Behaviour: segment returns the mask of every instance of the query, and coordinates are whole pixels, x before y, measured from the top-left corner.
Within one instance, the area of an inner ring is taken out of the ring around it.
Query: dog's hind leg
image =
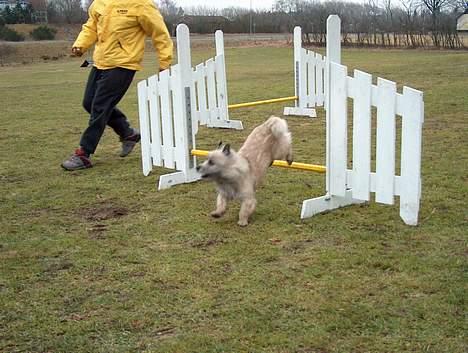
[[[256,199],[254,198],[250,198],[248,199],[242,200],[239,214],[239,218],[238,225],[241,226],[247,226],[249,218],[255,210],[256,204]]]
[[[293,152],[292,143],[289,143],[287,157],[286,155],[286,160],[289,165],[291,165],[293,162]]]
[[[216,210],[210,213],[211,216],[217,218],[223,216],[226,211],[227,205],[227,200],[220,192],[217,197],[216,208]]]

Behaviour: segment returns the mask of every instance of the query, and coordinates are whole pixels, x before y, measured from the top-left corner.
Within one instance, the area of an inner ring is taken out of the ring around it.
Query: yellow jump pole
[[[326,172],[326,168],[325,166],[317,165],[302,163],[294,162],[290,165],[285,161],[281,161],[278,160],[274,161],[273,166],[281,167],[283,168],[303,170],[307,171],[311,171],[320,173],[324,173]],[[201,157],[205,157],[208,155],[209,151],[201,150],[195,150],[195,149],[190,152],[194,156]]]
[[[293,96],[289,97],[279,98],[266,100],[251,102],[244,103],[229,105],[228,108],[229,110],[236,109],[250,107],[255,106],[269,104],[285,102],[297,100],[299,98],[296,96]]]

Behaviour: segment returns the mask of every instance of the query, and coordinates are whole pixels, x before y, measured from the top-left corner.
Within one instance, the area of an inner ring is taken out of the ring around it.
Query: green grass
[[[468,154],[466,80],[467,52],[376,50],[344,50],[342,63],[424,91],[426,112],[424,128],[422,201],[419,227],[405,226],[398,216],[398,207],[374,204],[348,207],[302,221],[299,217],[302,200],[323,194],[323,175],[272,169],[264,186],[258,192],[259,206],[248,228],[236,226],[238,205],[233,205],[223,220],[212,220],[208,215],[214,206],[215,196],[213,185],[201,182],[157,192],[155,186],[162,169],[157,169],[148,177],[142,177],[139,150],[125,160],[118,157],[119,142],[111,131],[107,131],[93,159],[96,168],[76,173],[65,173],[58,165],[76,146],[88,119],[80,106],[88,70],[78,68],[79,60],[0,68],[0,181],[0,323],[0,352],[367,352],[466,352],[466,308],[467,158]],[[230,103],[286,96],[293,94],[291,48],[235,48],[227,50]],[[324,119],[321,110],[319,120],[289,119],[297,161],[324,163]],[[238,147],[251,129],[271,114],[281,114],[282,104],[235,111],[230,118],[243,120],[246,129],[242,132],[200,129],[198,148],[212,148],[221,139]],[[138,124],[135,82],[153,73],[154,59],[150,54],[121,105],[134,125]],[[205,49],[193,52],[193,63],[212,55],[212,51]]]

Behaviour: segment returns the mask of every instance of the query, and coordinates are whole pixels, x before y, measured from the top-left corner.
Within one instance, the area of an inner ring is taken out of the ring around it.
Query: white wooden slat
[[[327,19],[327,27],[326,34],[327,38],[326,53],[327,59],[335,63],[341,64],[341,21],[338,15],[330,15]]]
[[[174,169],[173,144],[173,120],[169,84],[170,78],[169,71],[167,70],[162,72],[161,73],[159,79],[160,86],[161,106],[162,135],[162,141],[162,157],[164,161],[164,166],[171,169]]]
[[[361,71],[355,70],[354,74],[353,87],[354,91],[353,114],[353,176],[352,197],[356,199],[368,201],[370,198],[370,184],[371,162],[371,103],[372,81],[372,76]]]
[[[324,104],[324,91],[325,93],[323,81],[324,79],[325,64],[324,59],[320,54],[316,54],[316,102],[318,106],[323,106]]]
[[[146,81],[140,81],[137,86],[138,98],[139,112],[139,116],[141,139],[142,168],[145,176],[149,175],[152,169],[151,151],[150,130],[150,126],[148,106],[147,92],[148,90]]]
[[[423,96],[422,92],[407,87],[403,87],[403,98],[402,107],[403,111],[402,118],[402,134],[401,157],[401,178],[400,215],[406,224],[413,225],[417,225],[420,201],[421,187],[421,160],[422,138],[422,126],[424,118],[424,109]]]
[[[338,64],[330,63],[330,105],[328,110],[330,127],[329,134],[330,144],[329,159],[327,169],[329,172],[329,193],[333,196],[337,196],[346,197],[346,191],[347,155],[347,90],[346,86],[347,78],[347,67]]]
[[[316,64],[315,53],[311,51],[309,51],[307,57],[307,65],[308,65],[307,69],[308,79],[307,77],[308,87],[308,99],[309,107],[315,107],[316,103],[316,73],[315,75],[316,69]]]
[[[209,119],[209,113],[207,107],[206,84],[205,80],[206,74],[204,62],[196,66],[197,78],[197,90],[198,104],[200,115],[200,122],[202,125],[206,125]]]
[[[215,58],[216,77],[217,93],[218,105],[220,118],[223,122],[228,120],[228,105],[227,90],[227,86],[225,68],[225,59],[224,55],[217,55]]]
[[[196,88],[197,87],[196,82],[197,78],[196,69],[191,67],[191,81],[190,92],[191,98],[192,114],[192,118],[194,122],[195,129],[194,134],[196,135],[198,132],[198,128],[200,124],[200,113],[198,109],[198,102]]]
[[[378,89],[376,142],[376,173],[377,177],[376,184],[376,202],[393,205],[394,201],[394,186],[395,164],[396,125],[395,117],[396,101],[396,83],[378,77],[377,85]]]
[[[224,49],[224,36],[222,31],[220,30],[216,30],[215,35],[215,39],[216,55],[223,55],[223,57],[225,52]]]
[[[191,81],[192,81],[190,94],[191,96],[191,104],[192,110],[191,112],[194,125],[195,129],[194,131],[194,135],[198,134],[198,129],[200,125],[200,114],[198,108],[198,97],[195,87],[196,89],[196,75],[195,70],[196,69],[192,68],[191,73],[192,78]]]
[[[153,160],[153,165],[158,166],[162,166],[161,149],[161,122],[160,118],[159,95],[159,88],[158,79],[156,75],[154,75],[148,78],[148,97],[149,103],[150,121],[150,125],[151,149],[151,153]]]
[[[307,58],[307,54],[305,49],[301,48],[301,56],[299,68],[300,75],[299,80],[299,102],[300,106],[304,108],[307,107],[307,81],[306,83],[307,77],[307,66],[306,62]]]
[[[184,114],[183,107],[185,103],[180,87],[182,87],[181,79],[180,74],[180,67],[178,66],[172,70],[171,75],[171,81],[174,82],[174,86],[179,87],[171,91],[172,96],[173,108],[173,117],[174,139],[174,158],[176,165],[176,169],[183,170],[183,166],[185,163],[185,150],[184,141],[185,137],[184,120],[185,119]]]
[[[300,72],[301,61],[302,41],[302,32],[301,27],[297,26],[294,29],[294,67],[295,89],[295,96],[299,98],[300,86],[300,79],[301,81]],[[301,107],[301,103],[298,98],[296,101],[296,107]]]
[[[209,120],[213,122],[219,118],[216,99],[216,94],[215,71],[215,64],[213,58],[208,59],[206,62],[207,88],[208,88],[207,92],[208,96],[208,107],[210,118]]]

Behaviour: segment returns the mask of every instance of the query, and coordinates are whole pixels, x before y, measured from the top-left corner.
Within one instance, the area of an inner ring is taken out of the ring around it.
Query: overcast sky
[[[232,6],[248,8],[250,7],[250,0],[201,0],[197,1],[193,0],[176,0],[177,5],[182,7],[205,6],[211,8],[223,8]],[[275,1],[273,0],[252,0],[252,8],[263,9],[270,9]],[[349,2],[357,2],[361,3],[366,0],[343,0]]]

